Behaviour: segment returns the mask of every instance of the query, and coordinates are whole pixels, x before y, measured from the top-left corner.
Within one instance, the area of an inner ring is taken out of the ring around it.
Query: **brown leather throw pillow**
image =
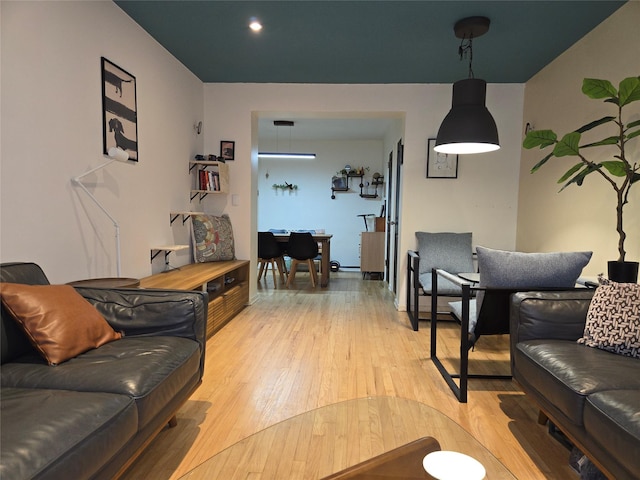
[[[0,294],[2,303],[20,325],[34,346],[50,365],[56,365],[87,351],[114,340],[122,338],[122,334],[115,331],[98,311],[70,285],[30,285],[6,283],[0,283]]]

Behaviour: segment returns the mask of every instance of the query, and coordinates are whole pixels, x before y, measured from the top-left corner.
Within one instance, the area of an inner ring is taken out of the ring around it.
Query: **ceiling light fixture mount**
[[[452,108],[443,121],[439,129],[434,150],[441,153],[450,154],[465,154],[482,153],[494,151],[500,148],[496,123],[485,105],[486,95],[486,84],[484,80],[474,78],[472,65],[473,57],[473,40],[483,35],[489,30],[490,22],[489,18],[476,16],[465,18],[455,23],[454,30],[456,37],[462,39],[458,52],[461,60],[465,57],[469,57],[469,78],[455,82],[453,86]]]

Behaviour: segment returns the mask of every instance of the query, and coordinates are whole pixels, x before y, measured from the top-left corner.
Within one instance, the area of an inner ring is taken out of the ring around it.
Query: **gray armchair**
[[[578,278],[591,257],[591,252],[545,253],[528,253],[501,251],[478,246],[477,250],[480,279],[478,286],[442,269],[434,269],[432,273],[433,299],[434,304],[440,292],[440,281],[446,281],[445,285],[456,284],[462,291],[462,301],[450,302],[452,316],[460,325],[460,357],[458,373],[451,373],[444,367],[437,354],[437,314],[432,311],[431,318],[431,358],[445,380],[460,402],[464,404],[467,400],[468,379],[473,378],[510,379],[511,375],[482,375],[469,373],[469,351],[482,335],[498,335],[510,333],[509,313],[511,295],[517,292],[536,290],[574,290]],[[458,385],[453,379],[459,379]]]
[[[407,311],[413,330],[417,331],[419,327],[419,299],[421,295],[432,296],[432,310],[437,311],[437,303],[433,302],[432,269],[441,269],[454,274],[474,271],[471,233],[461,233],[441,232],[437,233],[423,232],[416,232],[416,237],[418,241],[418,251],[408,251],[407,266]],[[459,297],[463,294],[460,286],[443,278],[439,286],[440,295]]]

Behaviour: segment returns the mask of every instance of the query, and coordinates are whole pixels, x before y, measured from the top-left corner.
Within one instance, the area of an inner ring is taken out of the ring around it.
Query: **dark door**
[[[403,146],[402,139],[399,139],[397,146],[397,155],[394,182],[390,184],[394,194],[393,213],[390,217],[392,218],[391,225],[393,228],[393,251],[392,255],[393,261],[393,275],[392,290],[394,294],[397,292],[398,270],[398,253],[399,246],[398,242],[399,236],[399,210],[401,176],[401,172],[403,161]]]
[[[390,276],[391,242],[391,232],[390,223],[391,213],[389,209],[391,204],[392,194],[393,163],[393,150],[389,154],[386,176],[388,180],[387,185],[387,197],[385,201],[386,229],[386,242],[385,265],[385,278],[389,283]]]

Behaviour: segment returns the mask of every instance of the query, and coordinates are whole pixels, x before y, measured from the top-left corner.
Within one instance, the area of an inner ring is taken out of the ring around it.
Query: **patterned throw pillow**
[[[235,255],[234,240],[231,222],[228,215],[217,216],[196,214],[191,216],[192,220],[192,236],[194,255],[194,260],[196,263],[216,261],[235,260]]]
[[[596,290],[589,307],[583,337],[576,342],[598,348],[622,355],[640,358],[640,285],[628,283],[618,283],[599,277],[600,284]]]

